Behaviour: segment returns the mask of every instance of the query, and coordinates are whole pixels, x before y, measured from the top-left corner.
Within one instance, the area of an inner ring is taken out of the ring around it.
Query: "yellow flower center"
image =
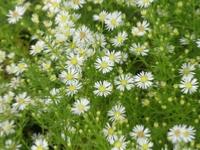
[[[139,131],[138,133],[137,131],[137,137],[142,138],[145,136],[143,131]]]
[[[80,104],[78,106],[78,110],[82,112],[84,111],[84,105]]]
[[[189,82],[185,84],[185,87],[189,89],[191,89],[192,88],[192,84]]]
[[[72,80],[73,79],[73,75],[70,73],[66,75],[66,79],[68,80]]]
[[[141,82],[146,83],[144,82],[148,81],[148,77],[145,75],[143,75],[140,80]]]
[[[114,115],[116,119],[116,120],[120,119],[121,115],[121,113],[117,111],[117,112],[114,113]]]
[[[112,19],[111,22],[112,25],[115,26],[117,25],[117,23],[116,19]]]
[[[113,128],[109,128],[108,130],[108,134],[111,135],[113,135],[114,131],[114,129]]]
[[[127,80],[121,80],[121,85],[125,85],[123,86],[127,85]]]
[[[180,130],[179,131],[178,129],[174,131],[175,136],[178,137],[179,137],[181,133]]]
[[[100,66],[102,66],[100,67],[104,69],[108,67],[108,63],[106,62],[102,62]]]
[[[106,90],[105,86],[101,85],[103,86],[101,86],[98,88],[100,92],[104,92]]]
[[[39,145],[36,150],[43,150],[43,147]]]
[[[80,32],[80,39],[82,40],[86,37],[86,33],[84,32]]]
[[[122,146],[122,142],[118,141],[116,141],[114,145],[114,147],[119,148],[123,147]]]
[[[71,85],[67,88],[71,91],[77,90],[75,89],[77,88],[73,85]]]
[[[18,101],[18,103],[23,104],[25,103],[25,100],[22,98],[21,97]]]
[[[71,59],[71,64],[76,65],[78,62],[77,58],[75,57]]]
[[[121,36],[117,38],[118,43],[122,43],[123,42],[123,38]]]
[[[148,144],[143,144],[142,146],[142,150],[148,150],[149,147]]]
[[[186,75],[190,74],[190,72],[189,68],[184,68],[183,70],[183,74]]]

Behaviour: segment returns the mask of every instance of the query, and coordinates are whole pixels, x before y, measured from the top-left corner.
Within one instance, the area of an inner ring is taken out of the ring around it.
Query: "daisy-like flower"
[[[116,138],[117,134],[116,136],[116,130],[115,132],[116,128],[114,125],[110,125],[108,122],[103,130],[104,136],[108,139],[106,140],[110,143],[113,143],[115,138]]]
[[[133,43],[130,49],[130,52],[138,56],[141,55],[142,56],[146,56],[149,51],[149,48],[148,50],[144,44],[142,46],[139,42],[138,44],[134,43]]]
[[[22,62],[18,63],[15,69],[15,74],[18,75],[22,73],[27,70],[28,66],[26,63]]]
[[[94,88],[95,86],[94,94],[98,96],[104,96],[105,97],[111,94],[113,88],[111,83],[107,81],[99,81],[95,83]]]
[[[83,5],[84,3],[85,5],[85,0],[70,0],[66,2],[65,1],[65,6],[69,7],[76,10],[80,9]]]
[[[59,12],[60,10],[60,6],[61,0],[45,0],[43,1],[44,5],[43,10],[48,10],[52,13],[54,13],[54,14]]]
[[[34,56],[35,55],[42,52],[44,49],[45,45],[44,41],[40,41],[42,40],[38,41],[37,42],[36,44],[31,46],[31,49],[30,54]]]
[[[12,121],[6,120],[7,121],[0,122],[0,136],[4,136],[9,135],[15,133],[15,128],[14,130],[15,127],[13,119]]]
[[[115,138],[114,136],[114,141],[115,142],[111,143],[113,147],[112,146],[111,150],[126,150],[126,149],[128,142],[127,142],[125,137],[123,136],[116,136]]]
[[[15,24],[16,23],[21,19],[22,19],[23,14],[24,16],[25,10],[26,10],[24,6],[17,6],[16,5],[15,10],[12,11],[10,10],[7,16],[8,16],[8,22],[11,24]]]
[[[30,103],[31,105],[31,99],[28,95],[27,97],[27,93],[25,92],[21,94],[20,94],[15,97],[16,102],[14,103],[13,103],[12,107],[14,108],[12,109],[19,110],[24,110]]]
[[[120,53],[121,55],[121,61],[120,59],[119,64],[122,64],[127,61],[128,57],[128,54],[126,52],[122,52]]]
[[[122,19],[122,15],[121,12],[116,11],[112,13],[109,13],[106,17],[105,21],[106,27],[109,31],[112,30],[113,30],[119,26],[123,23]]]
[[[141,150],[152,150],[153,146],[153,143],[147,139],[143,139],[139,141],[138,144],[138,149]]]
[[[80,98],[82,99],[76,100],[76,103],[75,101],[71,110],[73,114],[79,115],[83,114],[89,110],[90,108],[90,104],[89,100],[85,98]]]
[[[122,59],[121,52],[120,51],[116,52],[115,50],[111,51],[107,50],[105,53],[105,56],[109,58],[109,60],[116,63],[120,63],[121,59]]]
[[[186,94],[188,93],[191,94],[196,92],[199,86],[197,85],[199,84],[196,78],[194,78],[191,76],[186,76],[188,77],[183,77],[179,86],[180,87],[182,92]]]
[[[132,133],[131,131],[130,136],[134,138],[134,139],[138,141],[146,139],[150,137],[150,131],[147,127],[146,129],[143,125],[137,125],[132,129]]]
[[[198,48],[200,48],[200,39],[197,39],[196,43]]]
[[[60,75],[59,73],[59,76],[60,80],[64,83],[68,83],[74,80],[77,80],[80,76],[79,72],[74,68],[70,68],[72,69],[67,69],[67,71],[62,71]]]
[[[104,74],[109,72],[113,69],[114,63],[114,62],[109,59],[110,58],[105,56],[101,58],[97,58],[96,62],[95,63],[95,68],[102,72]]]
[[[126,114],[125,107],[120,104],[116,104],[118,105],[113,106],[111,110],[108,111],[108,116],[110,117],[109,120],[113,122],[123,122],[125,119],[126,115],[125,112]]]
[[[184,77],[192,76],[196,73],[192,72],[195,71],[195,65],[190,63],[184,63],[181,67],[181,69],[179,69],[179,73]]]
[[[142,22],[137,22],[137,26],[132,28],[132,34],[135,36],[144,36],[147,32],[147,31],[151,30],[149,28],[149,23],[145,20]]]
[[[182,140],[186,143],[193,141],[195,138],[195,133],[196,131],[192,126],[188,126],[188,127],[185,125],[183,125],[182,130]]]
[[[93,43],[93,46],[96,47],[100,47],[104,48],[106,45],[107,44],[106,39],[104,35],[99,33],[95,33],[94,36],[95,41],[94,39],[95,43]]]
[[[135,76],[134,77],[134,81],[136,86],[143,89],[146,89],[152,86],[153,82],[151,81],[154,79],[152,73],[150,72],[145,72],[143,71],[141,72]]]
[[[80,56],[73,53],[70,53],[67,57],[67,63],[66,61],[67,67],[67,69],[75,69],[80,70],[82,65],[83,65],[84,60],[83,57]]]
[[[82,26],[75,31],[74,34],[73,38],[76,44],[81,46],[84,45],[91,45],[89,44],[93,43],[94,39],[91,31],[84,25]]]
[[[175,125],[174,127],[169,130],[168,135],[168,139],[174,143],[178,143],[182,141],[182,125]]]
[[[93,17],[94,21],[106,22],[105,21],[105,20],[108,14],[108,12],[107,12],[103,10],[103,11],[98,14],[99,15],[94,15]]]
[[[72,96],[78,92],[78,90],[80,90],[82,86],[82,85],[79,81],[75,80],[72,81],[68,83],[67,82],[67,87],[66,91],[68,96]]]
[[[115,78],[114,82],[117,87],[118,90],[123,91],[126,89],[129,90],[133,89],[131,88],[134,87],[134,82],[133,78],[131,74],[124,74],[126,75],[123,74]]]
[[[55,22],[55,23],[62,26],[66,23],[69,25],[69,21],[71,25],[71,23],[70,14],[66,11],[61,11],[56,15]]]
[[[128,35],[124,30],[123,32],[119,32],[117,36],[116,36],[112,39],[111,40],[113,46],[118,47],[122,46],[125,40],[127,39]]]
[[[5,52],[0,50],[0,63],[2,63],[6,58],[6,53]]]
[[[6,150],[12,150],[10,149],[16,150],[20,150],[22,146],[21,144],[17,144],[19,143],[10,139],[9,139],[5,141],[5,146]]]
[[[135,1],[137,6],[141,8],[145,8],[149,7],[154,0],[137,0]]]
[[[196,130],[191,126],[188,126],[188,127],[185,125],[176,125],[170,129],[168,133],[168,139],[174,143],[178,143],[182,142],[186,143],[190,142],[195,139],[195,134]]]
[[[48,142],[44,139],[36,139],[33,146],[32,145],[31,150],[48,150],[49,149],[48,146]]]

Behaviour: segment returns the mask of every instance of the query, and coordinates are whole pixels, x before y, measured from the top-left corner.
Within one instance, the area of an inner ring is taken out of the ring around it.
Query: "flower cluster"
[[[36,1],[14,0],[9,2],[0,1],[1,10],[0,17],[2,21],[0,37],[0,137],[0,150],[18,150],[22,149],[41,150],[59,150],[63,149],[80,150],[110,150],[151,150],[155,149],[168,150],[187,150],[200,149],[199,124],[200,117],[199,113],[200,97],[199,83],[200,77],[200,39],[198,26],[200,13],[198,2],[190,0],[183,2],[179,0],[174,0],[172,4],[166,1],[146,0],[48,0]]]

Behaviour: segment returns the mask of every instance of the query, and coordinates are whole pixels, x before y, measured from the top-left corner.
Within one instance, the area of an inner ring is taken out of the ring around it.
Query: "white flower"
[[[10,24],[14,24],[20,20],[21,19],[22,19],[23,14],[24,16],[25,10],[26,10],[24,6],[17,6],[16,5],[15,10],[12,11],[10,10],[7,16],[8,16],[8,21]]]
[[[185,125],[183,125],[182,130],[182,140],[186,143],[193,141],[195,138],[195,133],[196,131],[192,126],[188,126],[188,127]]]
[[[97,82],[96,82],[94,86],[96,90],[94,90],[94,94],[98,96],[104,96],[105,97],[111,94],[113,88],[111,83],[107,81],[99,81]]]
[[[132,133],[131,131],[130,136],[134,138],[134,139],[138,141],[143,140],[149,138],[150,138],[150,131],[147,127],[146,129],[143,125],[137,125],[132,129]]]
[[[113,46],[118,47],[122,46],[124,42],[127,38],[128,34],[124,31],[123,32],[119,32],[117,36],[116,36],[112,39],[111,40]]]
[[[125,112],[126,114],[125,107],[120,104],[116,104],[118,105],[113,106],[111,110],[108,111],[108,116],[110,117],[109,120],[113,122],[123,122],[125,119],[126,115]]]
[[[150,4],[155,0],[135,0],[137,6],[141,8],[146,8],[150,6]]]
[[[150,72],[145,72],[143,71],[141,72],[135,76],[134,77],[134,81],[137,87],[144,89],[146,89],[152,86],[153,83],[152,82],[153,78],[154,80],[152,73]]]
[[[134,88],[134,82],[133,78],[131,74],[124,74],[126,75],[123,74],[115,78],[114,82],[117,87],[118,90],[123,91],[126,89],[128,90],[132,89],[133,86]]]
[[[189,39],[188,39],[184,37],[181,37],[183,38],[179,38],[181,39],[179,40],[181,45],[188,45],[190,43]]]
[[[152,150],[153,144],[152,142],[147,139],[143,139],[139,141],[138,144],[139,145],[138,149],[141,150]]]
[[[72,96],[78,92],[78,90],[80,90],[82,86],[82,85],[79,81],[75,80],[72,81],[68,83],[67,82],[67,87],[66,91],[68,96]]]
[[[20,94],[15,97],[16,102],[14,103],[13,103],[12,107],[13,105],[13,109],[18,110],[24,110],[30,103],[31,105],[31,100],[29,96],[28,97],[26,92],[23,92],[25,93]]]
[[[192,72],[195,71],[195,65],[190,63],[184,63],[181,67],[181,69],[179,69],[179,73],[183,76],[185,77],[192,76],[196,73]]]
[[[110,125],[108,122],[103,130],[104,136],[108,139],[106,140],[110,143],[113,143],[115,138],[116,138],[117,134],[116,133],[116,127],[114,125]]]
[[[69,7],[76,10],[79,9],[83,6],[84,3],[85,5],[85,0],[70,0],[66,2],[63,4],[67,7]]]
[[[48,150],[49,149],[48,146],[48,142],[44,139],[36,139],[33,146],[31,146],[31,150]]]
[[[80,56],[73,53],[70,53],[67,57],[67,63],[66,61],[67,67],[67,69],[73,69],[80,70],[82,65],[83,65],[84,60],[83,57]]]
[[[194,141],[195,135],[196,130],[193,127],[189,126],[188,127],[185,125],[176,125],[170,129],[168,133],[168,139],[174,143],[178,143],[182,142],[187,143],[192,141],[193,139]]]
[[[6,53],[5,52],[0,50],[0,63],[2,63],[6,58]]]
[[[198,83],[197,79],[192,77],[193,76],[186,76],[188,77],[183,77],[179,86],[180,87],[182,92],[186,94],[188,93],[191,94],[197,91],[198,87]]]
[[[106,57],[108,57],[110,61],[117,63],[121,63],[120,62],[122,59],[121,52],[119,51],[116,52],[115,50],[111,51],[107,50],[105,53]]]
[[[45,45],[44,41],[40,41],[42,40],[38,41],[37,42],[36,44],[31,46],[31,49],[30,54],[34,56],[35,55],[42,52],[44,49]]]
[[[114,64],[113,61],[110,60],[109,57],[103,56],[105,57],[99,58],[98,57],[95,63],[95,68],[99,70],[100,72],[101,70],[103,74],[110,72],[113,68]]]
[[[16,68],[15,72],[16,70],[15,74],[18,75],[22,73],[27,70],[28,66],[26,63],[22,62],[21,62],[17,64]]]
[[[146,32],[150,30],[149,27],[149,23],[145,20],[142,22],[137,22],[137,26],[132,28],[132,34],[135,36],[143,36],[147,33]]]
[[[89,110],[90,108],[90,104],[89,100],[85,98],[81,98],[81,99],[75,101],[71,110],[73,114],[75,114],[79,115],[83,114]]]
[[[114,141],[115,142],[111,143],[113,147],[112,146],[111,150],[126,150],[126,149],[128,142],[127,142],[125,137],[123,136],[116,136],[115,138],[114,136]]]
[[[14,141],[10,139],[9,139],[5,141],[5,146],[6,150],[20,150],[22,145],[17,143],[17,142]]]
[[[100,15],[94,15],[93,18],[96,22],[97,21],[105,22],[105,20],[108,14],[108,12],[107,12],[103,10],[103,11],[98,14]]]
[[[55,14],[56,13],[60,11],[60,6],[61,0],[45,0],[43,1],[44,5],[43,10],[49,10],[50,12]]]
[[[93,44],[94,38],[91,31],[84,25],[80,27],[74,32],[74,34],[73,38],[76,44],[81,46],[85,45],[83,46],[90,45],[92,42]]]
[[[197,39],[196,43],[198,48],[200,48],[200,39]]]
[[[62,71],[60,75],[59,73],[59,76],[60,80],[64,83],[68,83],[74,80],[75,80],[79,79],[80,75],[78,71],[74,68],[70,68],[72,69],[67,69],[67,71]]]
[[[108,30],[113,30],[119,26],[123,23],[122,19],[122,15],[121,12],[116,11],[112,13],[109,13],[106,17],[105,21],[106,27]]]
[[[95,41],[94,39],[95,43],[93,43],[94,48],[95,47],[99,47],[97,46],[104,48],[106,45],[107,44],[106,39],[104,35],[99,33],[95,33],[94,36]]]
[[[139,55],[144,56],[146,56],[149,51],[149,49],[147,49],[145,45],[140,45],[140,43],[136,44],[137,43],[133,43],[130,49],[130,53],[131,52],[136,55],[139,56]]]
[[[15,133],[15,128],[14,130],[15,127],[13,119],[12,121],[7,120],[5,121],[0,122],[0,136],[4,136],[9,135]]]

